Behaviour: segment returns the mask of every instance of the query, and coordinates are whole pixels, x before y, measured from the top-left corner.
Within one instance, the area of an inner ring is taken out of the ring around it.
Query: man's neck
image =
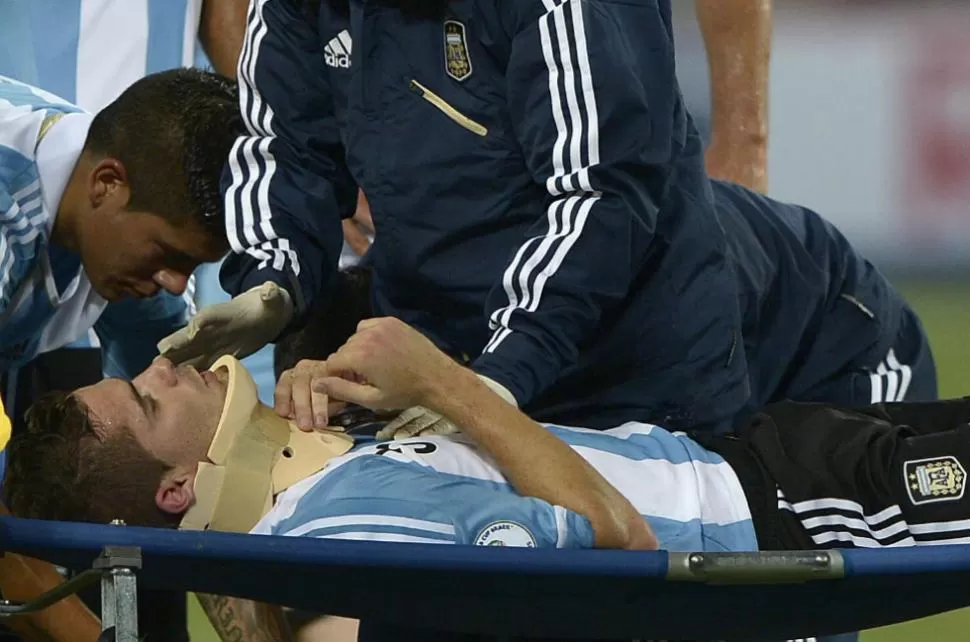
[[[208,461],[200,462],[194,485],[196,501],[183,518],[180,527],[187,530],[211,530],[233,532],[249,532],[271,507],[275,495],[323,469],[330,460],[349,451],[353,445],[353,439],[339,432],[322,432],[306,433],[259,402],[254,381],[243,366],[234,357],[223,357],[212,366],[213,372],[224,368],[228,373],[227,395],[219,425],[208,450]]]

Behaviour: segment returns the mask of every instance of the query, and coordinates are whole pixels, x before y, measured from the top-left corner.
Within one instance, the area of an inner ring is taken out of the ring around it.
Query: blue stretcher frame
[[[970,605],[970,545],[787,553],[701,554],[591,550],[551,550],[341,541],[39,521],[0,517],[0,549],[79,569],[89,568],[108,545],[139,551],[141,568],[133,570],[139,587],[229,595],[331,614],[444,631],[574,639],[690,639],[773,640],[856,631],[918,618]]]

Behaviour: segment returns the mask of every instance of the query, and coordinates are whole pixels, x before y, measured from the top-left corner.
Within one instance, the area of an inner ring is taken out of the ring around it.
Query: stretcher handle
[[[719,585],[798,584],[810,581],[842,579],[845,575],[844,561],[840,551],[792,551],[669,553],[667,579],[671,581],[693,582]]]

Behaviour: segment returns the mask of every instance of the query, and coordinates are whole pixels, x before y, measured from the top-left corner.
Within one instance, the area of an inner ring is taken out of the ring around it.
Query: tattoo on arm
[[[291,638],[281,609],[276,606],[257,603],[249,600],[213,595],[198,594],[198,598],[212,625],[222,642],[288,642]]]

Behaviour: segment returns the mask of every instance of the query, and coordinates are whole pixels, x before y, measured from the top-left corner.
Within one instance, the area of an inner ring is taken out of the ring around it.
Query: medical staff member
[[[737,289],[725,257],[725,242],[712,201],[700,138],[685,108],[675,79],[670,4],[667,0],[642,4],[543,0],[406,3],[259,1],[254,3],[239,71],[241,107],[250,135],[239,140],[230,157],[226,182],[227,230],[234,251],[222,271],[223,285],[237,298],[205,312],[160,347],[176,360],[207,361],[228,348],[250,353],[298,322],[317,296],[323,296],[336,271],[341,218],[351,215],[358,185],[369,199],[377,233],[371,252],[376,313],[401,317],[471,366],[508,399],[543,421],[564,418],[592,427],[606,427],[627,418],[656,419],[673,426],[725,425],[749,395]],[[447,428],[435,414],[416,408],[409,414],[419,422]]]

